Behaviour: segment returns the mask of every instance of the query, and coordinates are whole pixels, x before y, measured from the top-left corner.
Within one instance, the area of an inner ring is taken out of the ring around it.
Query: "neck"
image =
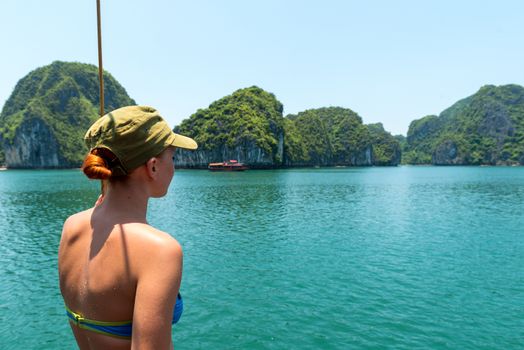
[[[118,220],[140,222],[146,223],[146,217],[149,195],[146,185],[142,182],[137,180],[132,177],[130,177],[124,181],[118,182],[113,182],[108,185],[102,202],[98,207],[107,215],[111,215],[111,217]]]

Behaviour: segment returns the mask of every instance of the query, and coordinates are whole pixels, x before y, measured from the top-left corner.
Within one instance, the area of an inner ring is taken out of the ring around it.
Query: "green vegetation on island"
[[[339,107],[333,107],[308,110],[294,115],[282,116],[283,106],[274,95],[254,86],[249,88],[241,89],[213,103],[206,109],[199,110],[175,128],[175,132],[185,134],[194,138],[201,145],[196,152],[180,151],[177,156],[177,164],[183,167],[205,168],[208,163],[230,159],[236,159],[253,167],[273,167],[355,165],[397,165],[400,160],[400,147],[397,141],[378,124],[367,126],[362,123],[362,119],[353,111]]]
[[[86,151],[83,141],[83,135],[91,123],[99,116],[99,93],[98,68],[93,65],[55,61],[51,64],[32,71],[18,82],[13,92],[3,107],[0,117],[0,140],[3,147],[5,161],[9,167],[38,168],[57,168],[78,167],[81,163]],[[127,94],[124,88],[108,73],[104,71],[105,110],[109,111],[122,106],[136,103]]]
[[[177,151],[177,165],[181,167],[205,168],[211,162],[236,159],[254,168],[298,167],[307,166],[358,166],[412,164],[457,165],[524,165],[524,88],[518,85],[493,86],[488,84],[473,95],[459,101],[437,116],[432,114],[411,122],[407,136],[392,136],[380,123],[365,125],[359,115],[350,109],[339,107],[329,107],[307,110],[283,117],[283,105],[273,94],[255,86],[238,90],[210,104],[208,108],[198,110],[176,127],[175,131],[193,137],[200,145],[196,152]],[[36,69],[20,80],[0,112],[0,164],[13,168],[66,168],[79,167],[86,151],[83,141],[84,132],[99,115],[98,70],[94,65],[56,61],[47,66]],[[135,102],[127,95],[125,90],[109,73],[104,72],[106,112]]]
[[[403,157],[403,163],[414,164],[459,165],[503,165],[524,164],[524,88],[517,85],[510,85],[498,86],[488,85],[481,88],[476,94],[459,101],[438,116],[431,115],[411,122],[407,136],[407,143]]]
[[[406,153],[407,141],[406,136],[402,135],[398,134],[400,135],[396,135],[392,136],[398,141],[400,147],[401,157],[401,164],[407,164],[404,162],[405,156],[404,158],[405,151]]]
[[[383,128],[382,124],[364,125],[360,116],[352,110],[339,107],[329,107],[307,110],[294,115],[286,116],[284,149],[285,153],[285,161],[287,166],[337,166],[372,165],[397,165],[400,160],[400,147],[397,141],[387,132]]]
[[[374,124],[367,124],[367,127],[370,133],[373,150],[373,161],[374,165],[384,166],[389,165],[397,165],[401,162],[402,149],[402,145],[397,136],[393,136],[383,128],[382,123],[376,123]]]
[[[212,103],[208,108],[199,110],[175,128],[175,132],[190,136],[196,140],[200,147],[196,152],[180,151],[182,155],[178,161],[182,166],[197,167],[206,167],[208,162],[239,158],[244,162],[256,167],[268,167],[279,166],[282,162],[283,117],[282,116],[283,106],[274,95],[255,86],[241,89]]]

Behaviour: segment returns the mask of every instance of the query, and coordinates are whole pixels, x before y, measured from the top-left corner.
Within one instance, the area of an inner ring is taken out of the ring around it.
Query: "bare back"
[[[169,305],[148,305],[148,294],[163,293],[168,296],[158,302],[165,304],[171,303],[171,310],[180,284],[181,266],[175,267],[175,277],[168,279],[155,269],[157,258],[162,251],[171,246],[180,253],[180,258],[171,263],[181,265],[181,249],[177,242],[167,234],[153,228],[146,223],[129,220],[116,219],[98,207],[73,215],[65,222],[59,252],[59,274],[61,291],[67,306],[87,319],[112,322],[133,320],[133,324],[141,324],[137,319],[138,313],[148,318],[148,309],[153,314],[161,313],[160,322],[164,326],[165,313],[159,308],[169,308]],[[129,340],[113,338],[71,325],[76,339],[81,349],[128,349],[132,346]],[[137,301],[137,291],[142,280],[154,285],[140,288],[140,302]],[[169,285],[155,284],[155,280],[168,281]],[[166,310],[167,315],[171,315],[171,311]],[[133,334],[135,334],[135,325],[133,325]]]

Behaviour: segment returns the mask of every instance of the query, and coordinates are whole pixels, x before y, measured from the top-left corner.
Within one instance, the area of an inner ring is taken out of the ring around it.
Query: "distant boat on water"
[[[208,168],[209,170],[214,171],[243,171],[249,169],[245,164],[241,163],[236,160],[230,160],[228,161],[212,163],[209,163]]]

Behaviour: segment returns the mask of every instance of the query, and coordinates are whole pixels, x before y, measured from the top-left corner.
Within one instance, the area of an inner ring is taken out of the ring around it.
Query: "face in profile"
[[[157,162],[156,171],[158,172],[157,179],[159,186],[159,193],[154,197],[160,197],[165,196],[167,192],[175,171],[174,156],[176,149],[175,147],[169,147],[157,156]]]

